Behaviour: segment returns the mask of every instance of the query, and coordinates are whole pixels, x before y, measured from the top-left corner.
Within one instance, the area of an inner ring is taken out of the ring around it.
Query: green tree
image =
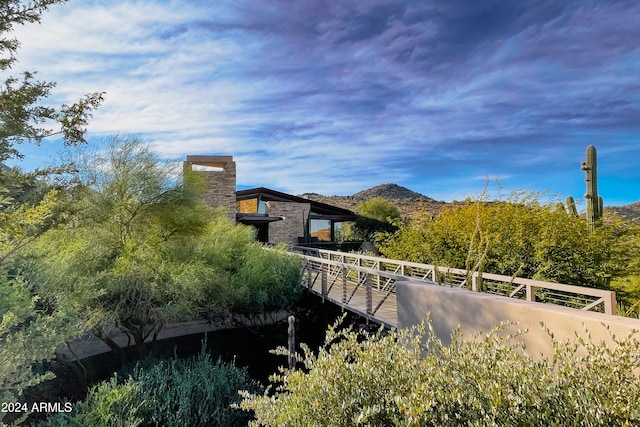
[[[87,326],[116,351],[121,347],[109,335],[115,327],[122,330],[135,342],[142,356],[149,350],[144,341],[150,336],[155,338],[166,321],[180,319],[203,296],[202,281],[191,280],[194,274],[211,275],[206,269],[198,271],[198,259],[187,259],[197,250],[189,239],[216,228],[207,216],[212,214],[178,183],[172,182],[171,174],[147,145],[136,139],[114,136],[105,151],[79,156],[81,185],[73,189],[77,212],[67,226],[47,233],[31,250],[31,262],[25,265],[25,274],[39,286],[39,292],[48,296],[53,307],[74,306],[82,314]]]
[[[164,324],[205,316],[214,317],[236,310],[255,312],[286,307],[300,292],[301,261],[278,251],[267,251],[253,241],[253,230],[249,227],[235,224],[221,211],[214,212],[198,200],[198,173],[185,171],[189,185],[185,186],[146,144],[137,139],[117,136],[110,141],[106,150],[80,157],[82,185],[73,190],[77,212],[65,227],[50,231],[34,245],[23,259],[24,275],[38,285],[40,294],[48,297],[52,307],[74,307],[82,316],[84,328],[90,330],[118,353],[122,347],[113,337],[114,331],[124,333],[136,346],[140,357],[147,356]]]
[[[99,106],[103,98],[103,93],[88,94],[76,103],[55,108],[42,105],[42,101],[49,96],[56,83],[37,81],[34,72],[25,71],[20,78],[9,76],[5,78],[4,86],[0,90],[0,163],[12,158],[23,158],[16,145],[26,141],[40,143],[43,139],[55,135],[62,135],[65,144],[72,145],[83,141],[87,123],[92,111]],[[19,0],[1,0],[0,5],[0,69],[5,72],[15,66],[17,60],[16,54],[20,41],[7,36],[16,25],[40,22],[41,16],[50,6],[65,3],[67,0],[39,0],[26,2]]]
[[[402,226],[380,249],[387,257],[476,271],[531,278],[584,286],[605,287],[607,277],[621,274],[623,268],[621,260],[616,261],[615,250],[621,236],[628,232],[629,227],[612,217],[591,234],[583,218],[568,215],[561,204],[552,202],[540,203],[540,195],[536,193],[513,193],[507,201],[472,200],[442,209],[435,219],[420,218]]]
[[[40,297],[34,291],[33,286],[18,274],[10,264],[17,251],[36,240],[44,232],[64,220],[64,211],[68,207],[59,189],[43,183],[42,178],[61,169],[48,170],[25,174],[16,169],[7,169],[2,162],[23,157],[17,146],[23,142],[41,143],[45,138],[61,135],[66,146],[83,142],[87,123],[92,112],[102,101],[103,93],[88,94],[76,103],[56,108],[42,105],[56,84],[36,80],[34,72],[25,71],[18,78],[8,74],[15,65],[19,41],[9,36],[14,26],[39,22],[42,14],[52,5],[64,3],[64,0],[39,0],[27,2],[16,0],[1,0],[0,5],[0,70],[3,74],[4,83],[0,89],[0,338],[0,402],[10,402],[28,386],[49,377],[33,371],[33,364],[53,357],[54,349],[78,332],[64,310],[46,310]],[[0,413],[1,420],[5,413]]]
[[[357,216],[354,228],[348,226],[344,233],[351,239],[373,241],[379,235],[397,230],[397,223],[400,219],[400,214],[396,206],[390,200],[380,197],[375,197],[368,200],[361,202],[356,206],[355,211]]]

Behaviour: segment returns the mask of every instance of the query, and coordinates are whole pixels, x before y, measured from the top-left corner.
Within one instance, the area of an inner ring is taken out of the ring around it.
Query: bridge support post
[[[295,316],[292,315],[288,317],[288,365],[290,370],[294,370],[297,362],[295,352]]]
[[[372,281],[371,274],[367,273],[365,273],[365,280],[366,302],[366,313],[370,315],[374,314],[373,313],[372,304]]]

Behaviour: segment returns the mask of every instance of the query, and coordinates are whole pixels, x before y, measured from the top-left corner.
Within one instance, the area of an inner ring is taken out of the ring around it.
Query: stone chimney
[[[187,155],[186,161],[183,164],[183,170],[187,171],[191,170],[205,175],[207,190],[203,197],[203,202],[215,209],[222,206],[226,208],[230,219],[235,221],[236,207],[236,166],[232,156],[211,156]]]

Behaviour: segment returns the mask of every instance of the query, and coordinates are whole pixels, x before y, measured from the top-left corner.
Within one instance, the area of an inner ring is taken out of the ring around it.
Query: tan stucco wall
[[[552,340],[539,324],[544,323],[554,335],[556,340],[566,341],[574,338],[576,331],[586,337],[583,326],[587,328],[594,342],[605,342],[613,344],[603,323],[609,326],[612,333],[619,338],[624,338],[633,330],[640,330],[640,320],[573,309],[547,304],[535,303],[433,284],[405,281],[396,283],[396,288],[399,328],[405,328],[420,323],[429,312],[433,328],[440,339],[449,344],[451,331],[459,325],[464,336],[471,337],[474,333],[487,332],[503,321],[519,322],[518,326],[511,326],[505,332],[514,332],[521,328],[529,331],[519,338],[526,344],[528,353],[535,356],[542,354],[548,356],[552,354]],[[640,339],[640,333],[635,336]]]
[[[308,217],[310,209],[310,203],[304,203],[282,202],[270,201],[266,203],[266,213],[270,216],[281,216],[286,219],[270,223],[269,228],[269,243],[282,243],[296,245],[298,244],[298,237],[303,237],[304,233],[305,223]]]

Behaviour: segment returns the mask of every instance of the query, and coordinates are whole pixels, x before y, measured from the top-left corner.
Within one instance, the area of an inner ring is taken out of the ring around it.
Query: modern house
[[[253,226],[256,231],[256,237],[258,241],[275,244],[276,243],[313,245],[332,244],[339,241],[343,222],[355,221],[356,216],[352,211],[304,198],[261,187],[236,191],[236,167],[232,156],[196,156],[188,155],[183,168],[204,174],[207,186],[204,201],[213,208],[222,206],[226,208],[230,218],[240,223]]]

